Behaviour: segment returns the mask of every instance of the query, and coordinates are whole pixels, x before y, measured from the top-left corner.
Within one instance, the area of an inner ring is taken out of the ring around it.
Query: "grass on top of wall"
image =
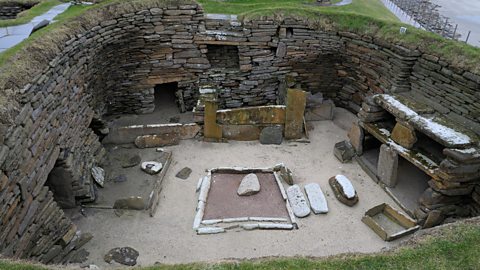
[[[451,224],[438,228],[434,228],[426,231],[425,235],[416,237],[407,245],[392,251],[374,254],[348,254],[322,258],[285,257],[254,260],[248,260],[236,262],[204,263],[161,265],[139,268],[145,270],[199,270],[203,269],[216,270],[309,270],[324,269],[328,270],[347,269],[366,269],[370,270],[397,269],[414,269],[451,270],[478,269],[480,265],[480,219],[476,218],[461,224]],[[0,269],[22,269],[35,270],[46,269],[42,266],[19,262],[5,261],[0,261]]]
[[[43,1],[29,9],[22,12],[18,14],[16,19],[14,19],[0,20],[0,27],[12,26],[17,25],[24,24],[29,22],[35,17],[41,15],[45,13],[55,6],[60,4],[63,2],[59,0],[45,0]],[[7,2],[11,2],[9,1],[4,1]]]

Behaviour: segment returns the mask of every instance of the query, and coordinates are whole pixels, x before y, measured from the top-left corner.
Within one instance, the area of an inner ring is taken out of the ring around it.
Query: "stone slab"
[[[307,184],[304,188],[312,210],[315,214],[325,214],[329,211],[327,202],[324,194],[319,184],[315,183],[310,183],[312,184]]]
[[[219,124],[232,125],[257,125],[280,124],[284,124],[285,120],[286,106],[281,106],[273,105],[271,106],[263,106],[243,108],[234,109],[222,110],[217,111],[217,120]]]
[[[261,129],[259,126],[251,125],[222,125],[221,128],[222,128],[222,132],[223,138],[230,140],[245,141],[251,141],[258,140],[260,137]]]
[[[210,139],[212,139],[220,141],[222,138],[223,134],[221,126],[217,124],[217,120],[216,113],[218,108],[218,104],[215,101],[207,100],[205,102],[204,131],[204,137]]]
[[[306,92],[302,90],[296,89],[288,89],[286,103],[287,105],[285,119],[285,139],[301,139],[303,136],[303,131],[304,115],[306,103]]]
[[[333,102],[329,101],[328,101],[321,104],[311,108],[307,108],[305,112],[305,120],[308,121],[317,121],[332,120],[334,115],[334,110],[335,106]]]
[[[238,188],[237,193],[240,196],[248,196],[253,195],[259,192],[261,188],[258,178],[255,174],[251,173],[250,173],[243,178]]]
[[[140,136],[136,138],[134,143],[137,147],[141,149],[148,148],[152,148],[165,146],[174,145],[178,144],[180,140],[178,134],[176,133],[163,133],[165,134],[148,135]]]
[[[385,144],[383,144],[380,148],[379,160],[378,161],[377,170],[378,178],[388,187],[395,187],[398,180],[398,163],[399,161],[397,152],[393,149]]]
[[[279,145],[282,143],[283,139],[283,126],[278,125],[276,126],[266,127],[262,129],[259,140],[261,144],[272,144]]]
[[[137,137],[146,135],[150,135],[170,133],[174,133],[178,134],[179,139],[184,140],[193,138],[200,132],[201,128],[199,125],[191,123],[193,124],[161,124],[139,125],[122,127],[114,128],[110,129],[110,133],[104,139],[102,142],[106,144],[122,144],[133,143]]]
[[[305,217],[309,215],[311,211],[306,199],[299,186],[297,185],[293,185],[288,188],[286,192],[287,192],[288,201],[289,201],[292,208],[293,212],[297,217],[301,218]]]
[[[400,145],[410,150],[417,141],[417,137],[414,129],[407,126],[399,122],[397,122],[393,130],[392,131],[391,137],[393,141],[394,141]]]

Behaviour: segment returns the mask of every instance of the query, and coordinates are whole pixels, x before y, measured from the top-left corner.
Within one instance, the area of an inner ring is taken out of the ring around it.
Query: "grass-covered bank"
[[[41,15],[45,13],[55,6],[60,4],[63,2],[59,0],[46,0],[42,1],[38,1],[41,2],[31,8],[22,12],[18,15],[16,19],[0,20],[0,27],[12,26],[17,25],[24,24],[29,22],[35,17]]]
[[[428,230],[424,235],[418,236],[407,245],[392,251],[376,254],[350,254],[325,258],[272,258],[268,259],[210,264],[200,263],[177,265],[161,265],[139,268],[146,270],[198,270],[202,269],[219,270],[251,270],[255,269],[266,270],[291,269],[295,270],[324,269],[413,269],[451,270],[475,269],[480,269],[480,218],[475,218],[466,223],[451,224]],[[8,261],[0,261],[0,269],[47,269],[42,266]]]

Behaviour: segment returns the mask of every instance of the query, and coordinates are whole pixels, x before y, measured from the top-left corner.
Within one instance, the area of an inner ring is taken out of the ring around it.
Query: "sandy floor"
[[[168,147],[173,153],[173,162],[166,176],[157,215],[151,218],[144,212],[131,211],[118,218],[111,210],[87,210],[87,217],[77,216],[75,222],[82,230],[94,233],[94,239],[85,246],[91,255],[88,262],[104,267],[103,257],[111,248],[129,246],[141,252],[137,262],[143,266],[151,265],[156,262],[167,263],[183,263],[199,261],[214,261],[231,258],[254,258],[266,256],[323,256],[351,252],[376,252],[396,244],[383,242],[377,235],[361,222],[361,217],[367,209],[384,202],[396,206],[386,193],[369,178],[356,163],[342,164],[335,159],[333,152],[333,144],[346,138],[346,132],[330,121],[315,123],[315,129],[310,134],[311,144],[293,143],[285,143],[280,146],[266,146],[253,142],[233,142],[226,144],[219,144],[194,141],[184,141],[178,146]],[[253,231],[229,232],[219,235],[197,236],[192,229],[192,225],[197,196],[195,192],[197,181],[205,172],[206,168],[222,166],[242,166],[259,167],[270,166],[282,162],[286,164],[293,170],[296,182],[302,186],[308,183],[318,182],[326,194],[330,210],[329,214],[318,216],[312,215],[299,221],[299,229],[292,231]],[[345,206],[335,199],[328,183],[328,179],[335,174],[345,174],[351,179],[359,194],[360,202],[352,208]],[[175,179],[175,174],[186,165],[194,170],[188,180]]]

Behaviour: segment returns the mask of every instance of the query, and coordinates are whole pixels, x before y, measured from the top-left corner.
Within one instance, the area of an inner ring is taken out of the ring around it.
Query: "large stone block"
[[[205,103],[204,129],[204,137],[207,139],[211,139],[219,141],[221,140],[223,135],[221,126],[217,124],[217,120],[216,113],[218,108],[218,104],[214,101],[210,100],[206,100]]]
[[[148,135],[140,136],[135,139],[135,145],[141,149],[146,148],[163,147],[161,146],[175,145],[179,143],[180,139],[177,133],[163,133],[165,134]]]
[[[303,134],[304,115],[306,103],[306,92],[302,90],[296,89],[287,89],[287,98],[286,102],[287,108],[286,107],[285,126],[285,139],[298,139],[302,138]]]
[[[280,124],[285,124],[285,113],[286,109],[285,106],[259,106],[257,107],[239,108],[235,109],[221,110],[217,111],[217,119],[218,123],[228,125],[257,125]]]
[[[380,180],[388,187],[393,187],[397,184],[398,178],[398,155],[396,151],[384,143],[380,148],[379,158],[377,168],[377,173]]]

